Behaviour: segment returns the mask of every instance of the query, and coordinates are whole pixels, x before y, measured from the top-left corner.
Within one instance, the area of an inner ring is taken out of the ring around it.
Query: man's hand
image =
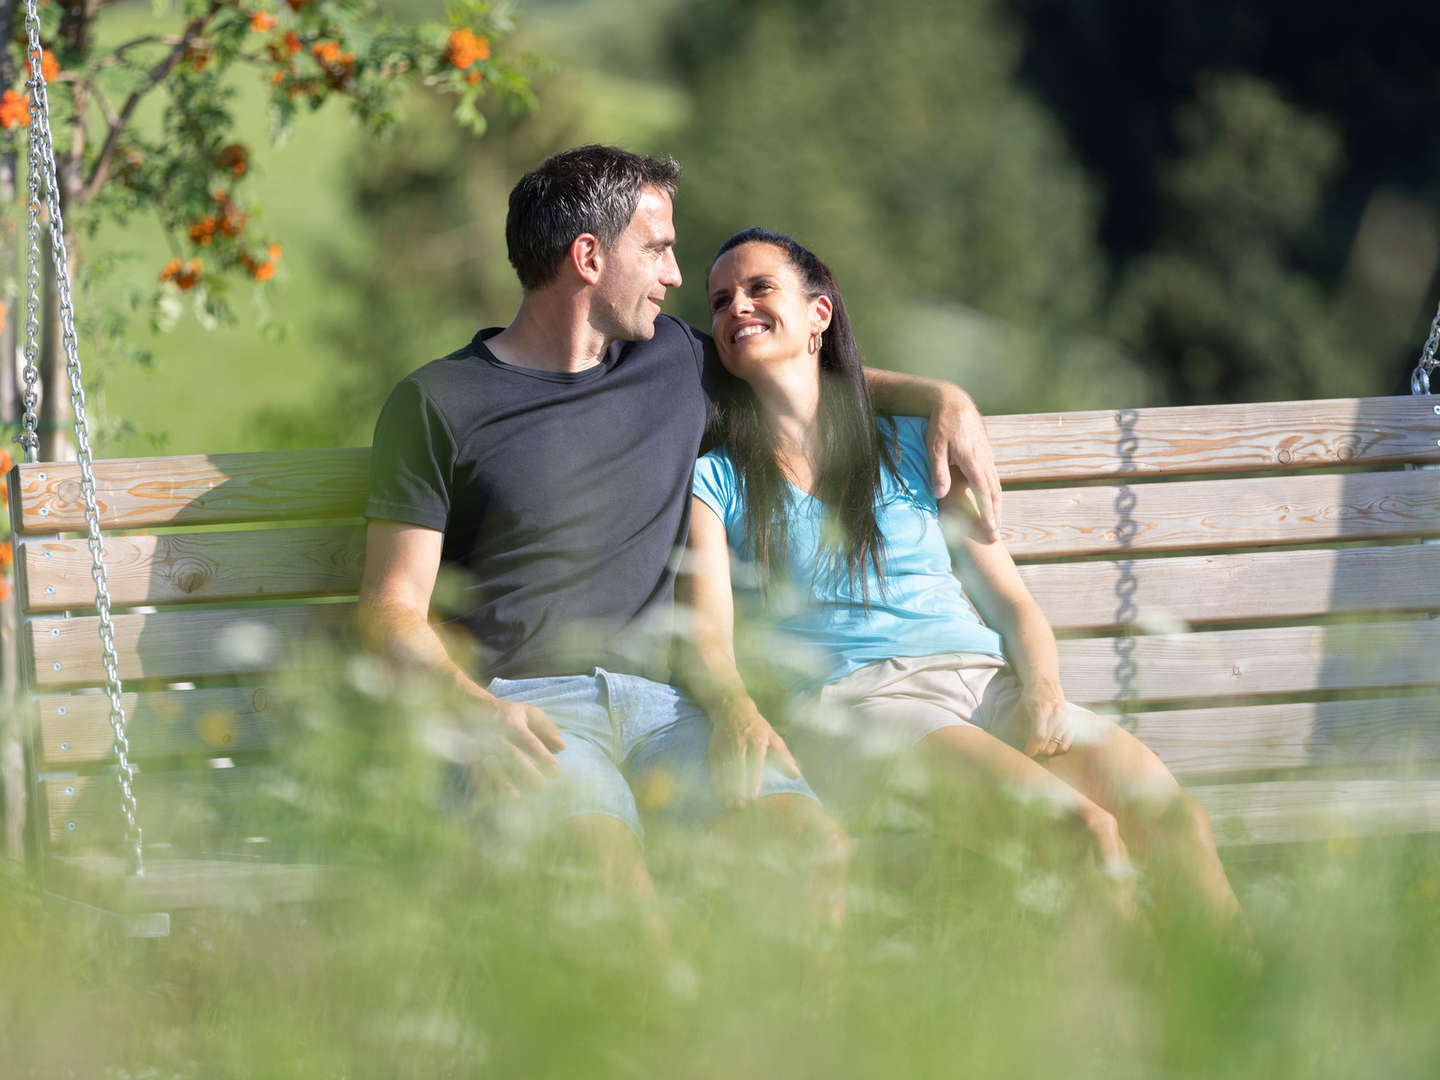
[[[1017,742],[1028,757],[1053,756],[1065,753],[1071,746],[1075,736],[1069,707],[1062,695],[1048,692],[1034,692],[1027,690],[1021,696],[1016,705],[1012,720]]]
[[[709,750],[711,776],[722,803],[728,808],[742,808],[758,798],[761,791],[766,755],[773,752],[789,776],[798,778],[801,773],[782,738],[774,730],[748,697],[721,710],[712,720],[713,727]]]
[[[482,703],[479,737],[470,757],[470,774],[473,785],[482,798],[512,798],[543,787],[548,777],[559,774],[561,767],[551,751],[563,750],[566,745],[552,719],[541,709],[505,699],[493,699]]]
[[[937,398],[928,423],[928,448],[931,460],[933,485],[937,498],[943,498],[950,490],[952,465],[962,473],[979,498],[982,521],[992,541],[998,539],[1001,520],[1001,487],[991,447],[982,417],[969,395],[957,387],[946,385]]]

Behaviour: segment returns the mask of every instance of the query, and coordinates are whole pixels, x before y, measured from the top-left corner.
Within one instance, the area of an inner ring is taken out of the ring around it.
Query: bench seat
[[[1071,698],[1111,713],[1146,741],[1211,813],[1220,844],[1233,850],[1343,836],[1440,830],[1440,472],[1440,410],[1431,399],[1399,397],[1002,416],[987,421],[1006,490],[1004,538],[1060,638],[1063,681]],[[94,465],[142,823],[157,867],[126,901],[129,905],[209,903],[202,880],[227,879],[244,904],[266,889],[292,899],[315,887],[314,866],[271,859],[284,837],[224,827],[228,795],[262,786],[287,737],[272,708],[276,673],[306,635],[346,625],[362,575],[367,449],[102,460]],[[120,815],[87,544],[77,465],[42,463],[16,466],[9,475],[28,725],[31,849],[48,886],[115,867]],[[232,848],[212,851],[215,835],[228,835]]]

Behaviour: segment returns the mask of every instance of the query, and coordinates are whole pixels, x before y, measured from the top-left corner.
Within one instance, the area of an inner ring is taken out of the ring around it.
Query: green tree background
[[[519,296],[503,252],[504,197],[518,175],[549,152],[582,141],[609,141],[678,157],[687,170],[676,206],[685,285],[669,309],[704,326],[703,277],[710,253],[731,232],[754,223],[794,233],[831,262],[848,296],[870,362],[960,380],[989,412],[1402,393],[1435,300],[1439,142],[1425,121],[1440,109],[1440,81],[1415,45],[1440,19],[1382,0],[1362,19],[1336,5],[1271,4],[1261,13],[1227,1],[1199,13],[1180,3],[1081,5],[1035,0],[898,0],[883,6],[836,0],[638,0],[617,6],[538,0],[520,8],[514,47],[546,57],[533,83],[542,108],[523,119],[492,107],[484,140],[456,131],[445,103],[420,93],[407,106],[407,122],[382,143],[340,119],[300,132],[260,179],[286,247],[285,280],[270,301],[288,338],[241,325],[203,333],[182,317],[174,333],[142,343],[157,359],[143,368],[119,358],[103,371],[112,454],[365,443],[381,400],[398,376],[507,318]],[[184,405],[186,388],[203,381],[223,403],[202,411]],[[434,17],[421,2],[396,6],[404,17]]]

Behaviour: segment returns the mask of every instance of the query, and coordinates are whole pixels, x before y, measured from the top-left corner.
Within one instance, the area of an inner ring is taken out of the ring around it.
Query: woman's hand
[[[952,466],[963,475],[979,499],[981,520],[988,540],[998,540],[1001,521],[1002,491],[983,417],[968,394],[953,385],[940,384],[929,420],[927,441],[932,470],[932,482],[937,499],[942,498],[950,491]]]
[[[759,711],[749,696],[712,712],[712,736],[708,747],[711,775],[722,803],[728,808],[741,808],[753,802],[761,793],[766,754],[776,754],[784,771],[797,779],[801,773],[785,743]]]
[[[1032,690],[1026,689],[1016,704],[1012,720],[1017,742],[1025,754],[1030,757],[1053,756],[1065,753],[1071,747],[1075,734],[1071,720],[1071,711],[1063,695],[1056,690]]]

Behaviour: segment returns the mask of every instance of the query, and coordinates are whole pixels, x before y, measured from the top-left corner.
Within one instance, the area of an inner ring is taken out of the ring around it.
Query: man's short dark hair
[[[675,159],[640,156],[614,147],[591,144],[555,154],[521,179],[510,194],[506,233],[509,258],[526,290],[544,287],[556,278],[571,245],[581,233],[593,233],[605,248],[612,247],[632,219],[643,187],[657,187],[673,197],[681,170]]]

